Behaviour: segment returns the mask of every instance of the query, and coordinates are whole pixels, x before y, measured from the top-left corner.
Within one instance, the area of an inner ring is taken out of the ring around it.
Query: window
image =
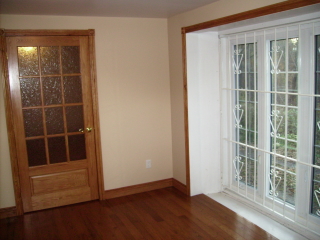
[[[297,130],[298,120],[298,96],[291,93],[298,93],[298,54],[299,38],[294,38],[282,39],[270,41],[269,55],[270,71],[270,89],[271,93],[270,106],[270,123],[271,127],[270,140],[270,152],[274,152],[279,155],[270,155],[269,195],[274,196],[281,201],[285,201],[293,206],[295,205],[296,177],[297,143],[298,134]],[[294,161],[289,160],[294,159]]]
[[[271,212],[275,215],[290,220],[311,231],[320,234],[319,226],[320,222],[320,34],[320,21],[310,21],[290,25],[228,35],[221,38],[222,53],[229,64],[221,69],[229,74],[222,74],[222,119],[223,127],[222,140],[223,148],[227,149],[229,153],[224,155],[223,167],[228,169],[227,176],[223,176],[225,188],[240,195]]]
[[[313,164],[320,167],[320,98],[315,96],[314,101],[314,135],[313,158]],[[312,185],[313,196],[312,200],[311,213],[315,215],[320,217],[320,168],[313,168]],[[315,60],[316,58],[315,65],[315,95],[320,95],[320,34],[315,37]]]
[[[256,61],[255,57],[256,55],[255,51],[256,47],[254,43],[248,43],[246,44],[238,44],[234,45],[233,66],[234,64],[234,82],[235,88],[240,90],[235,91],[235,99],[234,114],[236,121],[235,125],[236,129],[236,140],[241,143],[236,146],[236,156],[233,162],[236,171],[235,180],[239,180],[240,184],[245,184],[251,187],[256,187],[256,175],[257,171],[253,170],[257,168],[256,153],[252,147],[256,147],[257,141],[257,123],[256,119],[257,113],[257,93],[249,90],[256,90]]]

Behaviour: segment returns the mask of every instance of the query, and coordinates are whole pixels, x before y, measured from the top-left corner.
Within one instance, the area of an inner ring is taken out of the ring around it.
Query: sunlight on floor
[[[306,240],[308,239],[295,232],[291,230],[279,223],[265,215],[249,207],[244,204],[239,202],[223,193],[217,193],[213,194],[208,194],[208,196],[223,205],[250,221],[271,234],[275,237],[281,240]]]

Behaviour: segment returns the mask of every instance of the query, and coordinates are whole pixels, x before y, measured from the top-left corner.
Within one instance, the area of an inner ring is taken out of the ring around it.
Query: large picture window
[[[227,35],[221,38],[222,46],[221,52],[227,60],[228,66],[220,71],[225,71],[222,87],[222,119],[223,127],[222,140],[223,148],[228,150],[223,159],[223,167],[229,170],[223,175],[225,188],[242,196],[276,215],[292,221],[320,235],[319,225],[320,221],[320,34],[320,21],[301,22],[301,23]]]

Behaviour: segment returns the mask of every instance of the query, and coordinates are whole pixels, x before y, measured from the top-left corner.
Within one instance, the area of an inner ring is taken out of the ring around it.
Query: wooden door
[[[7,46],[10,94],[12,105],[13,126],[15,135],[21,193],[24,213],[26,212],[92,200],[98,198],[97,166],[95,152],[95,129],[93,125],[93,115],[91,89],[88,36],[37,36],[35,37],[7,37]]]

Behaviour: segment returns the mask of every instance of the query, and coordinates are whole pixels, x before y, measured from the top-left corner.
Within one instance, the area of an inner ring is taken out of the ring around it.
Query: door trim
[[[2,29],[0,38],[2,71],[4,82],[3,88],[5,100],[5,108],[8,136],[10,156],[12,168],[13,181],[15,196],[17,215],[21,215],[24,213],[21,192],[21,186],[19,177],[18,160],[16,152],[17,150],[17,145],[13,125],[13,120],[12,101],[10,93],[7,52],[6,47],[6,37],[19,36],[88,36],[89,40],[89,50],[90,72],[92,88],[91,91],[93,107],[93,118],[95,129],[95,148],[97,168],[98,184],[99,199],[103,201],[104,193],[104,185],[102,161],[101,142],[100,126],[98,106],[97,77],[96,79],[95,50],[95,32],[93,29],[85,30],[12,30]]]

